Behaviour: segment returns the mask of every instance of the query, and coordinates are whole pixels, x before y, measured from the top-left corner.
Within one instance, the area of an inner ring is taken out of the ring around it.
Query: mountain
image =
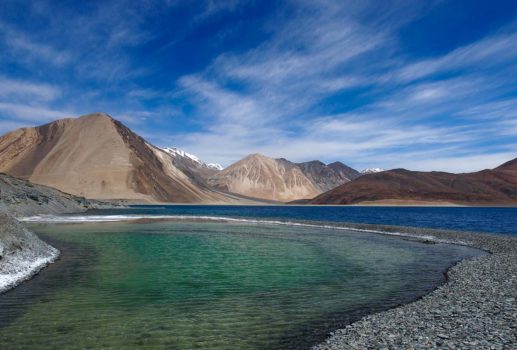
[[[279,201],[288,201],[300,198],[310,198],[320,193],[317,187],[308,179],[297,165],[284,159],[273,159],[260,154],[252,154],[226,168],[212,177],[208,179],[208,183],[215,188],[222,190],[257,198]]]
[[[491,170],[485,170],[473,173],[455,174],[443,172],[421,172],[398,169],[364,175],[351,182],[347,183],[320,195],[307,203],[320,204],[391,203],[396,204],[440,203],[478,205],[517,205],[517,158]]]
[[[380,168],[367,168],[359,172],[363,175],[366,174],[370,174],[377,173],[385,171],[384,169]]]
[[[172,147],[162,148],[162,150],[170,155],[174,165],[185,173],[193,177],[199,177],[204,180],[214,175],[223,169],[222,165],[215,163],[207,163],[201,160],[197,157],[180,149]]]
[[[202,183],[194,181],[173,163],[169,154],[147,142],[118,121],[103,113],[95,113],[76,118],[62,119],[37,127],[19,129],[0,137],[0,171],[39,184],[50,186],[71,194],[98,199],[121,199],[134,201],[159,202],[230,202],[236,199],[211,189]]]
[[[270,158],[260,154],[252,154],[230,166],[208,179],[209,185],[221,190],[252,197],[283,202],[313,197],[316,195],[359,176],[358,172],[338,162],[327,165],[318,161],[314,161],[302,163],[294,163],[282,158],[278,159]]]
[[[360,176],[359,172],[351,168],[340,162],[335,162],[327,165],[320,161],[315,160],[296,164],[302,171],[316,186],[321,192],[325,192],[354,179]]]

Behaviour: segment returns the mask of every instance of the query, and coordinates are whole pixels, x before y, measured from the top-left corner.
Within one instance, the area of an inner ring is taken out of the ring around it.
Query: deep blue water
[[[133,206],[129,208],[108,210],[90,210],[88,214],[138,214],[161,215],[202,215],[213,216],[265,218],[270,219],[324,221],[391,225],[479,232],[517,235],[517,208],[475,207],[379,207],[368,206],[364,207],[357,206],[222,206],[200,205],[147,205],[145,206]]]

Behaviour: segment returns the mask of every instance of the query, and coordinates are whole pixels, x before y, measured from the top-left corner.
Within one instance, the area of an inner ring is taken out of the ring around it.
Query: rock
[[[105,208],[120,207],[120,205],[93,200],[88,200],[82,197],[73,196],[50,187],[40,185],[36,185],[24,180],[0,173],[0,211],[8,212],[15,216],[27,216],[39,214],[52,214],[78,212],[82,212],[89,208]]]
[[[54,261],[59,255],[59,251],[42,241],[35,235],[13,217],[4,213],[0,213],[0,255],[3,257],[0,260],[0,294],[31,277],[48,264]]]
[[[418,301],[383,312],[367,316],[343,329],[334,332],[334,335],[321,344],[314,346],[314,350],[331,349],[377,349],[382,342],[387,349],[434,349],[438,348],[461,349],[517,349],[517,343],[517,251],[517,237],[496,235],[410,228],[396,228],[397,232],[426,240],[431,236],[434,242],[454,243],[476,247],[492,253],[469,260],[465,260],[454,266],[447,272],[448,282]],[[355,225],[356,228],[383,231],[385,227],[374,225]],[[393,231],[393,227],[388,228]]]

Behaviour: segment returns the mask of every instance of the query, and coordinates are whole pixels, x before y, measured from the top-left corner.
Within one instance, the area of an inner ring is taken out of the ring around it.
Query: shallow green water
[[[31,281],[0,297],[0,349],[19,348],[115,348],[120,349],[143,348],[191,349],[196,348],[225,349],[231,348],[248,349],[297,348],[322,340],[329,331],[367,312],[383,309],[415,298],[427,292],[442,281],[444,269],[462,257],[479,253],[469,248],[438,244],[429,245],[379,235],[326,229],[233,223],[193,222],[154,222],[150,223],[116,223],[33,226],[34,230],[62,248],[63,258]]]

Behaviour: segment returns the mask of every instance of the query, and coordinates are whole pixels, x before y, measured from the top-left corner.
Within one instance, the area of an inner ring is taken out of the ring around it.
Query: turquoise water
[[[452,264],[465,257],[479,255],[479,251],[465,247],[440,244],[425,244],[387,236],[313,227],[200,221],[147,221],[143,222],[32,225],[33,229],[63,251],[62,259],[46,269],[34,279],[0,297],[0,349],[26,349],[99,348],[128,349],[145,347],[156,349],[250,349],[305,348],[324,339],[329,332],[367,313],[385,309],[414,299],[430,291],[444,279],[443,272]]]

